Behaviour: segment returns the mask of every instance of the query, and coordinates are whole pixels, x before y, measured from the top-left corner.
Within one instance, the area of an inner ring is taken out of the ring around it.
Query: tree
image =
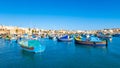
[[[18,29],[16,29],[16,35],[18,33]]]
[[[32,30],[32,35],[34,32],[34,30]]]

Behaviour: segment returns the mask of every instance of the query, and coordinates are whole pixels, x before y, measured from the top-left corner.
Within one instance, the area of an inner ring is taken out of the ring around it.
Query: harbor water
[[[73,42],[58,42],[55,40],[47,39],[47,38],[45,39],[41,39],[39,40],[41,44],[41,45],[45,46],[45,48],[44,52],[38,53],[33,53],[22,50],[17,42],[13,41],[5,41],[4,39],[0,39],[0,68],[114,68],[120,68],[120,38],[113,38],[111,42],[110,40],[107,47],[101,47],[89,46],[74,44],[74,40]]]

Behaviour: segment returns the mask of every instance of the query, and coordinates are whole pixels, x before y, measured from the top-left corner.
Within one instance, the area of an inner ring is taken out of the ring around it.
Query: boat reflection
[[[108,46],[95,46],[83,45],[75,44],[75,48],[77,49],[81,49],[90,50],[99,50],[104,52],[108,52]]]
[[[85,45],[75,44],[76,47],[82,47],[93,48],[107,48],[107,46],[101,46],[89,45]]]
[[[112,38],[109,38],[110,42],[112,42]]]
[[[31,59],[35,59],[34,58],[35,53],[34,52],[30,52],[25,50],[21,50],[21,54],[23,58]]]

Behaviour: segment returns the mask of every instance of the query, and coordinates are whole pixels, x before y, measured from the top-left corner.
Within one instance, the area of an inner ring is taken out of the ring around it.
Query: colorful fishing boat
[[[65,35],[61,37],[58,37],[57,39],[58,41],[63,42],[70,42],[74,39],[68,36],[69,35]]]
[[[42,46],[38,40],[23,40],[25,41],[20,41],[19,43],[22,49],[26,50],[27,51],[36,53],[41,52],[43,52],[45,50],[45,46]]]
[[[75,37],[75,43],[78,44],[85,45],[98,46],[106,46],[107,45],[107,41],[105,40],[101,40],[97,37],[90,37],[89,39],[81,37]]]

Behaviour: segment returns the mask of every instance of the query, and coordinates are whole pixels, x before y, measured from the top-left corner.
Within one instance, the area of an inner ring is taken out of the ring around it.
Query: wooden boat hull
[[[34,47],[29,47],[21,46],[22,49],[27,51],[36,53],[43,52],[45,49],[45,47],[36,48]]]
[[[31,52],[38,53],[38,52],[42,52],[46,49],[44,48],[46,47],[42,46],[37,47],[39,46],[36,47],[32,47],[24,46],[24,45],[19,43],[21,48],[24,50]]]
[[[75,40],[75,43],[78,44],[85,45],[98,46],[106,46],[107,44],[107,42],[105,41],[99,42],[95,42],[85,41]]]
[[[34,47],[28,47],[21,45],[22,48],[30,50],[34,50]]]

